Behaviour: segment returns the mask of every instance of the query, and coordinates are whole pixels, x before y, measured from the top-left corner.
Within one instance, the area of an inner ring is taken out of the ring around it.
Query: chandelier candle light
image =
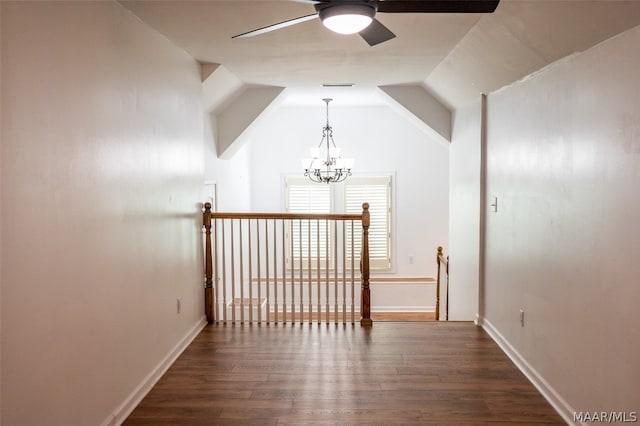
[[[326,104],[326,123],[323,129],[323,135],[320,144],[315,148],[310,148],[312,159],[306,159],[302,160],[302,164],[305,171],[304,175],[310,178],[313,182],[322,183],[335,183],[344,181],[347,177],[351,176],[351,169],[353,165],[353,159],[341,159],[341,150],[336,145],[333,139],[332,128],[329,123],[329,103],[333,100],[330,98],[324,98],[323,100]],[[321,152],[323,146],[326,152]]]

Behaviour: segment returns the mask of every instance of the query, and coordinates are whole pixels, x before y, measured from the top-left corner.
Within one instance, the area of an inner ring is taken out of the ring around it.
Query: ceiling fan
[[[316,13],[311,14],[288,20],[243,33],[232,37],[237,38],[252,37],[314,19],[319,18],[326,27],[335,32],[343,34],[352,34],[357,33],[371,46],[393,39],[396,35],[375,18],[376,12],[383,13],[493,13],[501,0],[290,0],[302,3],[312,4],[316,10]]]

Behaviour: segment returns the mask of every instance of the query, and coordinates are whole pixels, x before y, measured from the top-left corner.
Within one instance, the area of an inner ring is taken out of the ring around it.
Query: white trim
[[[118,407],[114,411],[111,415],[101,423],[101,426],[112,426],[121,425],[152,388],[175,361],[189,345],[207,324],[206,318],[204,315],[188,332],[167,355],[144,379]]]
[[[488,319],[479,317],[476,318],[476,324],[480,323],[482,327],[517,367],[528,379],[566,422],[571,425],[574,424],[573,415],[575,411],[553,388],[540,374],[534,367],[529,364],[526,360],[504,337],[493,325]]]
[[[479,315],[481,314],[477,313],[476,314],[474,321],[474,325],[482,327],[484,324],[484,318]]]

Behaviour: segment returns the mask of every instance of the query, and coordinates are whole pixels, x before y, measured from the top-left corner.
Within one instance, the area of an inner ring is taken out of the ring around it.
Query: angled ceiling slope
[[[640,1],[598,0],[574,0],[570,1],[552,0],[502,0],[495,13],[483,16],[439,65],[432,71],[424,81],[425,86],[451,109],[457,108],[473,100],[477,100],[481,93],[490,93],[525,77],[565,57],[584,50],[640,24]]]
[[[438,139],[450,142],[451,138],[452,115],[450,110],[445,107],[441,102],[434,97],[421,85],[405,85],[401,86],[383,86],[379,88],[390,98],[389,103],[397,110],[405,114],[409,114],[415,119],[419,120],[422,126],[426,125],[429,132]]]

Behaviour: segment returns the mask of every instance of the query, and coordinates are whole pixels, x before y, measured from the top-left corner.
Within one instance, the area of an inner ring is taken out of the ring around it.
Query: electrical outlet
[[[523,309],[520,309],[520,319],[521,327],[524,327],[525,325],[525,313]]]
[[[179,298],[177,298],[177,305],[176,303],[177,309],[177,314],[180,314],[181,310],[181,299]]]
[[[409,255],[408,259],[408,263],[410,264],[414,264],[414,257],[413,255]]]

